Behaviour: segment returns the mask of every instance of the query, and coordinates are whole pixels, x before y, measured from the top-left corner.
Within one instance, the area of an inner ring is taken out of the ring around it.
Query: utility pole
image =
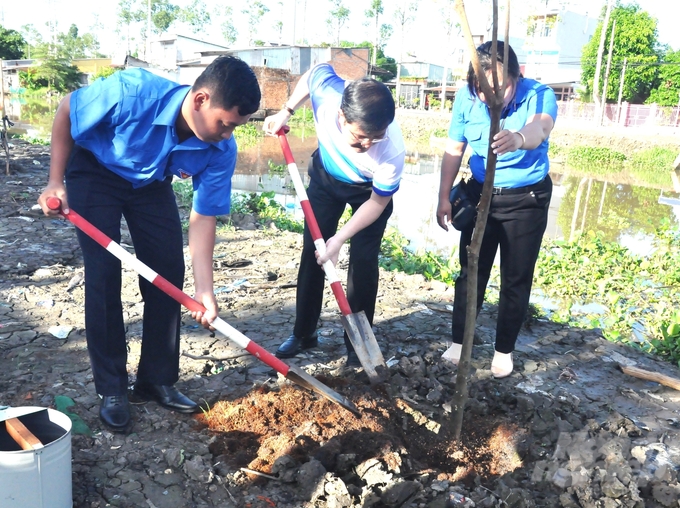
[[[4,60],[0,59],[0,107],[4,112],[5,94],[4,71],[3,65],[3,61]]]
[[[614,0],[608,0],[605,16],[601,30],[600,39],[598,49],[596,67],[593,86],[593,98],[596,106],[595,117],[596,121],[600,118],[601,100],[599,95],[600,91],[600,80],[603,54],[604,52],[604,47],[606,39],[606,33],[609,23],[613,1]]]
[[[149,63],[150,57],[150,48],[151,40],[150,42],[151,32],[151,0],[147,0],[147,27],[145,55],[145,61]]]
[[[601,106],[598,119],[598,126],[602,125],[605,114],[607,96],[608,84],[611,66],[612,55],[613,51],[614,39],[616,28],[616,20],[614,20],[612,27],[609,47],[607,63],[604,81],[603,89]]]
[[[625,76],[627,68],[627,57],[624,57],[623,66],[621,75],[619,91],[617,103],[617,123],[621,122],[621,110],[622,98]]]
[[[297,16],[296,12],[297,4],[297,0],[293,0],[293,38],[292,36],[293,41],[292,46],[296,45],[296,32]]]

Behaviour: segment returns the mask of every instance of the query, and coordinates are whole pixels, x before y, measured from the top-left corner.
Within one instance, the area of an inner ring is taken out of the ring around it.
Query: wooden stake
[[[680,391],[680,379],[654,372],[631,366],[619,365],[619,368],[626,374],[641,379],[656,382],[663,385]]]

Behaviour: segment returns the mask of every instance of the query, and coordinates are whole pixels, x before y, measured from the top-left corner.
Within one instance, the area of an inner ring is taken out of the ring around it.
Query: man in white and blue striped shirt
[[[279,358],[289,358],[317,345],[316,329],[322,306],[325,273],[318,267],[330,258],[335,265],[341,246],[350,239],[350,256],[347,287],[348,299],[353,314],[363,310],[372,325],[378,286],[378,255],[383,234],[392,210],[392,195],[398,190],[404,164],[405,150],[400,128],[394,120],[395,104],[391,93],[383,83],[367,78],[349,82],[340,78],[329,64],[319,64],[301,77],[292,94],[280,112],[265,119],[264,130],[273,135],[289,120],[297,107],[310,98],[312,104],[319,147],[314,153],[309,165],[310,182],[307,194],[326,244],[327,252],[316,259],[314,245],[309,230],[305,224],[304,242],[297,282],[296,319],[293,333],[275,352]],[[345,333],[345,341],[348,351],[347,365],[359,366],[358,359]],[[338,222],[347,205],[351,205],[353,217],[338,231]]]

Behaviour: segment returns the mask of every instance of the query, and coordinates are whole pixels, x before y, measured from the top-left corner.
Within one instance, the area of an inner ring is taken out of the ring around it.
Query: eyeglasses
[[[379,143],[387,140],[388,138],[386,134],[379,138],[375,138],[361,137],[357,136],[352,130],[348,128],[349,132],[356,142],[360,145],[371,145]]]

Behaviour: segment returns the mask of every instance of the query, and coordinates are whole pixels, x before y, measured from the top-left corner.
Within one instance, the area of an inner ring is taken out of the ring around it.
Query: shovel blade
[[[351,412],[360,417],[361,413],[358,409],[350,400],[334,391],[295,365],[290,365],[286,378],[295,383],[311,390],[325,397],[329,400],[340,405]]]
[[[345,329],[364,370],[367,374],[372,385],[386,381],[388,371],[383,356],[373,332],[370,324],[364,312],[360,312],[349,314],[342,317],[343,325]]]

